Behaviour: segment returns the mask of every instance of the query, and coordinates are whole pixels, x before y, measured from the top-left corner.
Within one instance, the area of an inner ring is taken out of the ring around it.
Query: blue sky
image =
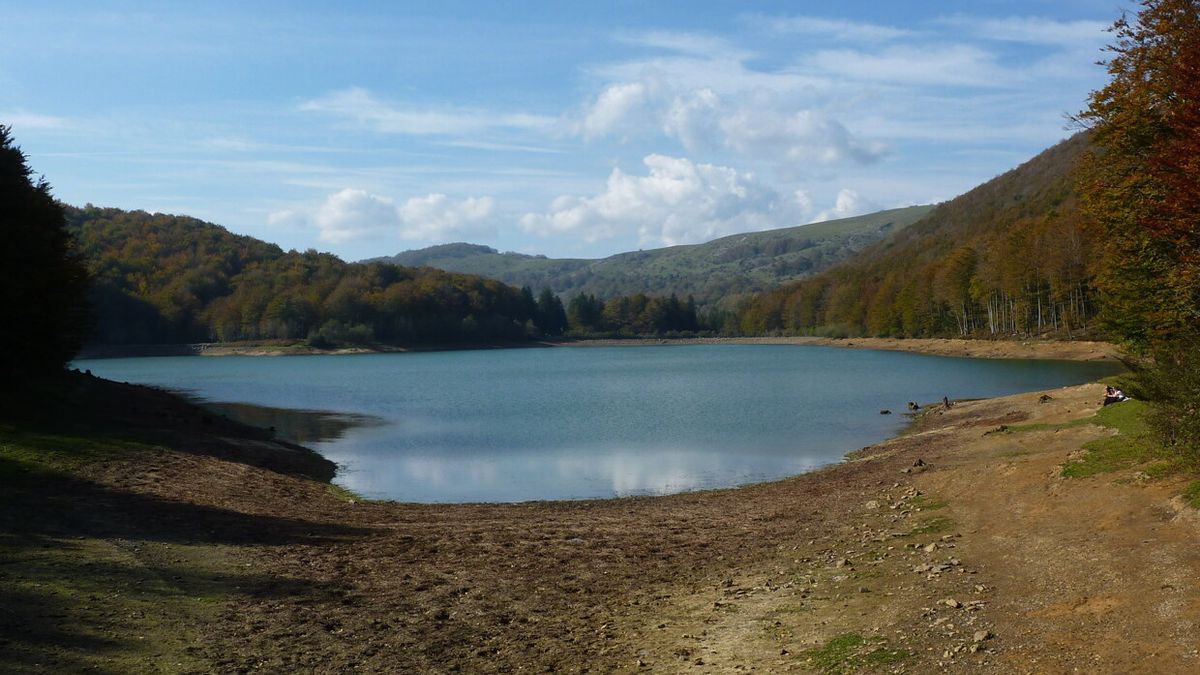
[[[471,241],[510,250],[559,256],[595,257],[948,199],[1026,160],[1069,134],[1064,117],[1105,81],[1101,49],[1122,6],[1106,2],[691,2],[170,3],[46,2],[4,7],[0,44],[0,123],[9,124],[33,166],[65,202],[187,214],[291,248],[329,250],[351,260],[451,241]]]

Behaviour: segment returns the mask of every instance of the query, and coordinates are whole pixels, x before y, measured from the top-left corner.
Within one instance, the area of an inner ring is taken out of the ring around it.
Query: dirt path
[[[667,497],[580,502],[433,506],[353,502],[319,482],[220,457],[159,447],[136,459],[110,459],[81,470],[84,476],[52,496],[56,514],[51,524],[31,511],[0,543],[0,572],[26,603],[21,625],[58,625],[52,642],[22,634],[0,619],[0,655],[20,655],[9,663],[174,671],[273,672],[854,672],[1197,672],[1200,613],[1200,517],[1170,503],[1178,484],[1133,480],[1132,471],[1083,479],[1062,479],[1060,469],[1086,441],[1112,431],[1086,424],[1016,432],[1022,425],[1065,423],[1094,413],[1101,387],[1091,385],[1048,392],[974,402],[928,413],[911,434],[859,452],[853,460],[815,473],[761,486]],[[123,569],[141,570],[85,603],[46,594],[43,556],[67,541],[84,542],[68,557],[76,585],[99,574],[87,545],[119,546]],[[128,640],[129,625],[150,630],[160,622],[173,628],[171,641],[150,631],[150,646]],[[95,649],[71,647],[71,630],[93,641]]]

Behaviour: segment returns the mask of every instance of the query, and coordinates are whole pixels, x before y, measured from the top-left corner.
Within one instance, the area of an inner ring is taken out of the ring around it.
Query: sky
[[[1034,0],[1003,2],[514,2],[60,2],[16,3],[0,0],[0,119],[62,202],[191,215],[292,249],[317,248],[354,260],[459,240],[554,257],[601,257],[623,251],[707,241],[725,235],[801,224],[952,198],[1032,157],[1072,133],[1065,116],[1085,108],[1089,92],[1103,86],[1106,29],[1127,5],[1104,1]]]

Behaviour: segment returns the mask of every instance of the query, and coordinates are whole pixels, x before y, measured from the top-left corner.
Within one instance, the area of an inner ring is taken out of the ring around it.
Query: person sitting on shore
[[[1102,405],[1104,406],[1129,400],[1122,390],[1111,386],[1106,386],[1106,394]]]

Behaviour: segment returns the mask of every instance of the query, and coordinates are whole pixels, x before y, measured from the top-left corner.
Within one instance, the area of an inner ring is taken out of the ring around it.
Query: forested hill
[[[540,306],[530,294],[491,279],[430,269],[412,269],[384,263],[354,265],[315,250],[285,252],[277,246],[193,218],[88,206],[84,208],[65,207],[69,229],[76,237],[93,278],[91,301],[97,321],[92,342],[102,344],[142,344],[269,339],[307,339],[315,344],[379,342],[397,344],[518,340],[560,330],[565,318],[558,298],[546,298]]]
[[[602,259],[557,259],[514,253],[501,253],[489,247],[467,244],[450,244],[404,252],[392,257],[375,259],[399,264],[429,266],[445,270],[482,275],[519,286],[547,287],[566,297],[588,294],[603,298],[638,294],[692,296],[700,306],[732,308],[740,297],[812,275],[850,257],[879,240],[905,228],[929,212],[930,206],[913,206],[851,218],[767,231],[734,235],[697,245],[687,245],[618,254]]]
[[[739,331],[748,334],[770,333],[893,336],[997,335],[1059,333],[1068,336],[1091,328],[1096,311],[1091,283],[1098,255],[1095,236],[1083,228],[1071,172],[1088,143],[1086,135],[1079,134],[1047,150],[1026,163],[934,209],[921,221],[864,251],[856,258],[813,278],[759,295],[741,307],[738,318]]]

